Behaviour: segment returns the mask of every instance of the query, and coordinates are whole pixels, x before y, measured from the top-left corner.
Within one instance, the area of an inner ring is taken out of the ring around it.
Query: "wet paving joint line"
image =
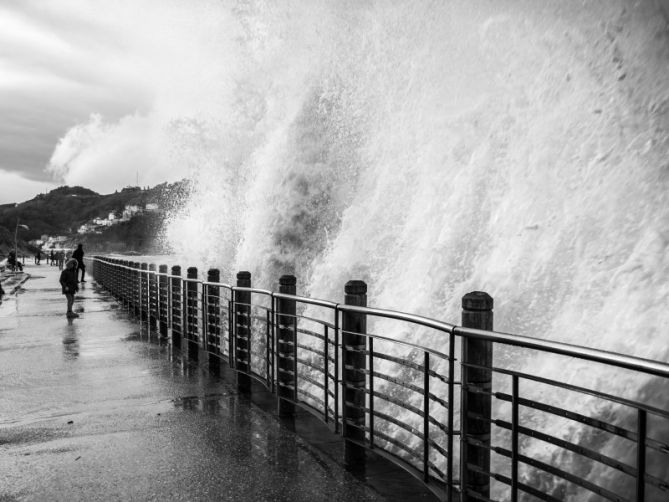
[[[162,412],[167,412],[173,409],[170,405],[174,405],[175,399],[171,398],[165,398],[151,401],[126,400],[116,401],[111,405],[93,410],[89,409],[83,409],[79,411],[69,411],[58,413],[48,414],[44,414],[27,418],[23,417],[14,419],[0,421],[0,445],[3,444],[2,438],[3,431],[15,428],[28,427],[35,427],[46,422],[56,422],[62,426],[63,424],[62,420],[69,418],[65,423],[68,425],[73,425],[78,426],[100,418],[106,416],[131,411],[143,412],[147,408],[161,409],[161,412],[156,414],[160,416]],[[48,427],[38,428],[38,430],[50,430]],[[145,416],[147,417],[154,416],[152,412]]]
[[[185,396],[172,399],[170,401],[174,403],[174,405],[180,407],[186,405],[191,406],[196,403],[202,403],[214,401],[233,396],[238,395],[233,393],[224,392],[222,393],[210,394],[203,396]]]

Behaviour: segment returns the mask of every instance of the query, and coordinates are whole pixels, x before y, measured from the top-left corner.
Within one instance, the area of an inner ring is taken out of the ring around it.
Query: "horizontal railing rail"
[[[543,500],[559,500],[568,494],[591,493],[607,500],[663,500],[669,496],[669,402],[665,390],[640,400],[652,388],[665,389],[669,375],[669,364],[565,343],[494,331],[492,327],[492,298],[481,292],[464,296],[462,326],[409,313],[366,307],[366,285],[356,280],[347,284],[343,303],[297,296],[294,276],[282,276],[278,292],[252,287],[249,272],[239,272],[236,285],[221,283],[218,270],[210,269],[205,280],[191,266],[183,278],[180,267],[155,266],[106,257],[89,258],[95,278],[131,311],[192,359],[199,360],[201,351],[207,357],[210,370],[220,372],[223,363],[236,372],[239,390],[248,391],[253,379],[278,396],[278,414],[293,417],[297,406],[309,411],[344,437],[344,461],[352,470],[364,464],[365,451],[370,450],[396,463],[424,482],[441,500],[518,500],[523,494]],[[635,389],[632,397],[571,381],[560,371],[550,371],[550,358],[560,358],[558,369],[576,360],[603,366],[613,380],[626,371],[626,382]],[[518,369],[514,350],[540,358],[531,371]],[[419,337],[438,342],[442,349],[413,341]],[[494,364],[493,352],[501,351],[500,363]],[[399,328],[405,335],[390,335]]]

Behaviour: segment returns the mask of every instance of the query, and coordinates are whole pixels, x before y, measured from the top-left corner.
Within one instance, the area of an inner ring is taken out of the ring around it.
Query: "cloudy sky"
[[[190,3],[161,0],[91,2],[87,0],[61,0],[54,2],[39,0],[0,0],[0,199],[0,203],[23,201],[61,184],[84,185],[104,194],[137,182],[144,186],[182,178],[187,172],[177,164],[167,162],[160,136],[172,119],[197,111],[199,91],[206,93],[206,82],[213,79],[204,63],[211,60],[217,32],[225,30],[226,12],[213,2],[201,1],[194,9]],[[196,81],[205,88],[197,90]]]

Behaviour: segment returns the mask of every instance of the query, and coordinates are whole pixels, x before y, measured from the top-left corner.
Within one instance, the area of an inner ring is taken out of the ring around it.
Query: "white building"
[[[149,211],[154,212],[159,210],[159,208],[158,204],[154,203],[147,203],[145,206],[146,211]]]
[[[136,205],[126,205],[121,218],[122,221],[127,221],[131,219],[134,215],[141,212],[142,211],[140,207]]]

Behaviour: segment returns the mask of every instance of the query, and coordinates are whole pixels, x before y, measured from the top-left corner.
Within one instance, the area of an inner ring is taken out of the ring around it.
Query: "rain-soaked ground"
[[[31,276],[16,296],[6,297],[0,309],[0,500],[239,500],[305,501],[326,500],[369,501],[386,499],[343,469],[340,464],[295,434],[267,412],[236,393],[233,387],[172,355],[170,347],[152,340],[90,279],[81,290],[74,308],[82,317],[69,321],[65,316],[65,300],[60,291],[57,268],[42,265],[26,267]]]

